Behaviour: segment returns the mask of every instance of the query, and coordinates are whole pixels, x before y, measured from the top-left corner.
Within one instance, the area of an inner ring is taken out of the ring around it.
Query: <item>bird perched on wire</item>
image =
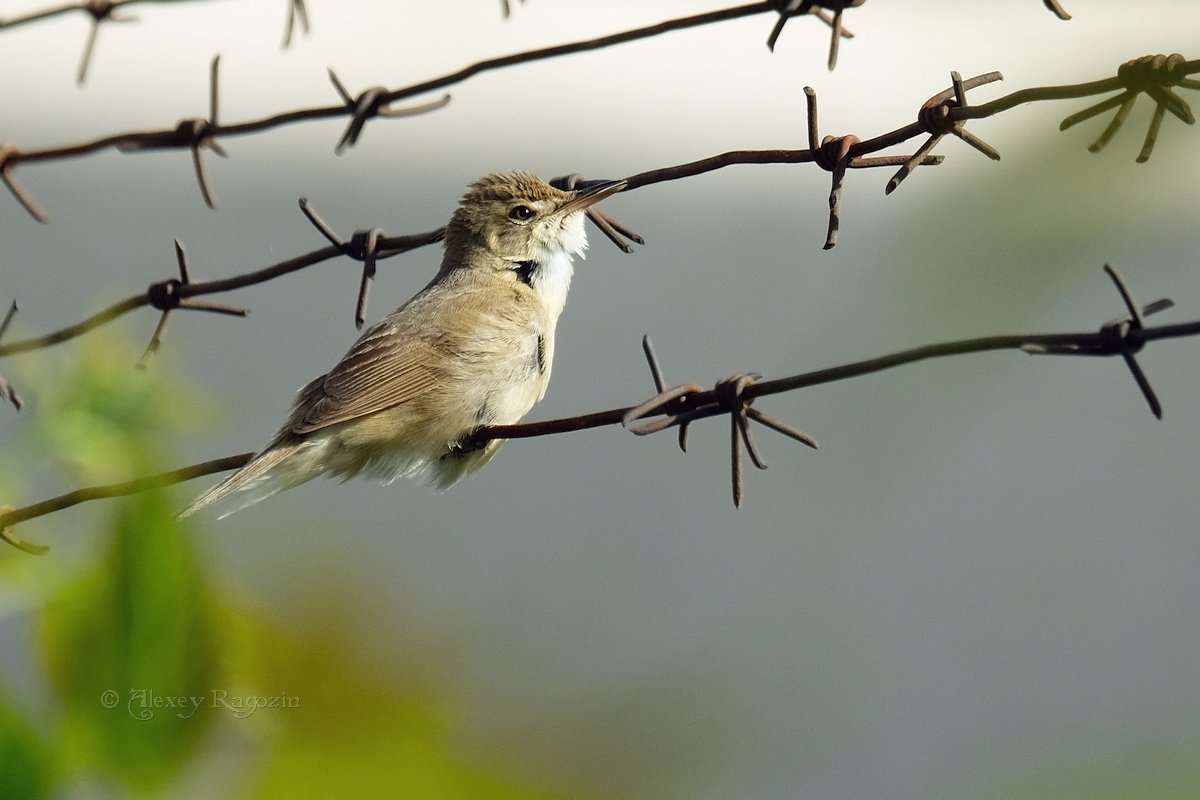
[[[287,420],[265,447],[233,475],[204,493],[180,514],[181,518],[227,498],[235,501],[228,514],[324,474],[349,479],[360,474],[389,481],[402,477],[421,477],[441,489],[487,464],[503,442],[494,439],[473,450],[461,444],[479,426],[515,424],[544,396],[550,376],[557,321],[563,309],[573,273],[572,258],[585,250],[584,209],[625,187],[624,181],[606,182],[576,191],[562,191],[525,172],[516,171],[485,176],[472,185],[445,228],[443,265],[430,283],[407,303],[367,330],[330,371],[302,387]]]

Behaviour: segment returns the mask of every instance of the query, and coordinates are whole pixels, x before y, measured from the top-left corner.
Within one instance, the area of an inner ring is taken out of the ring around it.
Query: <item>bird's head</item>
[[[446,248],[448,252],[482,249],[496,258],[495,268],[504,268],[504,263],[546,262],[561,253],[579,255],[587,245],[582,212],[589,206],[626,187],[624,181],[605,182],[577,191],[561,191],[528,172],[514,171],[489,175],[476,181],[461,201],[446,230]]]

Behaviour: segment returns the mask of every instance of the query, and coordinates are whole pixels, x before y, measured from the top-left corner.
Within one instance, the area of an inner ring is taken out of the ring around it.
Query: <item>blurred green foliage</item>
[[[173,520],[181,498],[165,489],[105,502],[98,531],[70,530],[73,509],[39,522],[39,530],[104,539],[81,548],[83,564],[64,563],[65,546],[40,559],[6,548],[0,559],[0,575],[29,599],[4,605],[7,618],[28,617],[30,669],[46,684],[46,697],[35,719],[24,713],[38,698],[13,704],[0,694],[0,796],[30,798],[95,793],[174,798],[184,786],[188,794],[260,797],[400,796],[430,798],[544,798],[455,755],[451,742],[452,720],[428,699],[400,693],[385,680],[364,675],[336,634],[282,632],[213,576],[191,526]],[[146,371],[135,371],[136,351],[94,335],[69,362],[56,364],[25,383],[39,389],[22,434],[69,473],[71,482],[109,482],[171,467],[162,443],[197,413],[195,397],[163,361]],[[251,756],[238,761],[235,774],[214,765],[227,763],[230,740]],[[19,480],[7,467],[0,481],[8,492]]]
[[[48,796],[52,785],[49,747],[38,733],[10,707],[7,698],[0,698],[0,778],[7,796],[35,799]]]
[[[110,524],[108,550],[90,572],[56,596],[46,609],[42,621],[45,664],[61,707],[60,739],[72,766],[93,766],[142,791],[163,788],[196,751],[212,721],[213,709],[206,703],[193,704],[189,698],[203,697],[217,682],[216,657],[220,645],[214,603],[186,529],[171,522],[172,507],[163,492],[154,492],[122,500]]]
[[[76,355],[55,352],[26,365],[37,372],[22,382],[37,390],[30,413],[37,450],[72,470],[72,479],[89,482],[108,482],[162,468],[171,460],[162,453],[163,442],[204,412],[199,392],[188,386],[166,359],[153,360],[149,369],[133,368],[139,356],[138,350],[115,342],[102,332],[83,340]]]
[[[299,708],[284,710],[285,721],[268,767],[250,796],[259,798],[360,796],[365,797],[459,798],[495,798],[499,800],[528,800],[558,796],[526,789],[457,756],[450,745],[451,719],[431,702],[393,692],[377,680],[366,680],[347,664],[346,653],[336,634],[316,640],[267,632],[258,639],[268,646],[273,657],[260,677],[262,686],[303,687]]]

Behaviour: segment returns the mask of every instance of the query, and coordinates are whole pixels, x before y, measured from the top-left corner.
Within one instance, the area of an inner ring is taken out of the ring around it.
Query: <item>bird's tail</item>
[[[236,504],[217,517],[222,518],[284,490],[297,486],[319,475],[321,469],[313,469],[302,454],[311,449],[311,444],[304,442],[289,443],[274,443],[255,456],[252,460],[232,475],[202,494],[176,516],[180,520],[235,494],[240,495]]]

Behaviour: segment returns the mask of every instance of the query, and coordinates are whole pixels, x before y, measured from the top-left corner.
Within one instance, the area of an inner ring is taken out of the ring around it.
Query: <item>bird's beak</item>
[[[599,183],[593,186],[575,192],[573,196],[559,209],[558,213],[563,216],[582,210],[626,188],[627,182],[622,180]]]

